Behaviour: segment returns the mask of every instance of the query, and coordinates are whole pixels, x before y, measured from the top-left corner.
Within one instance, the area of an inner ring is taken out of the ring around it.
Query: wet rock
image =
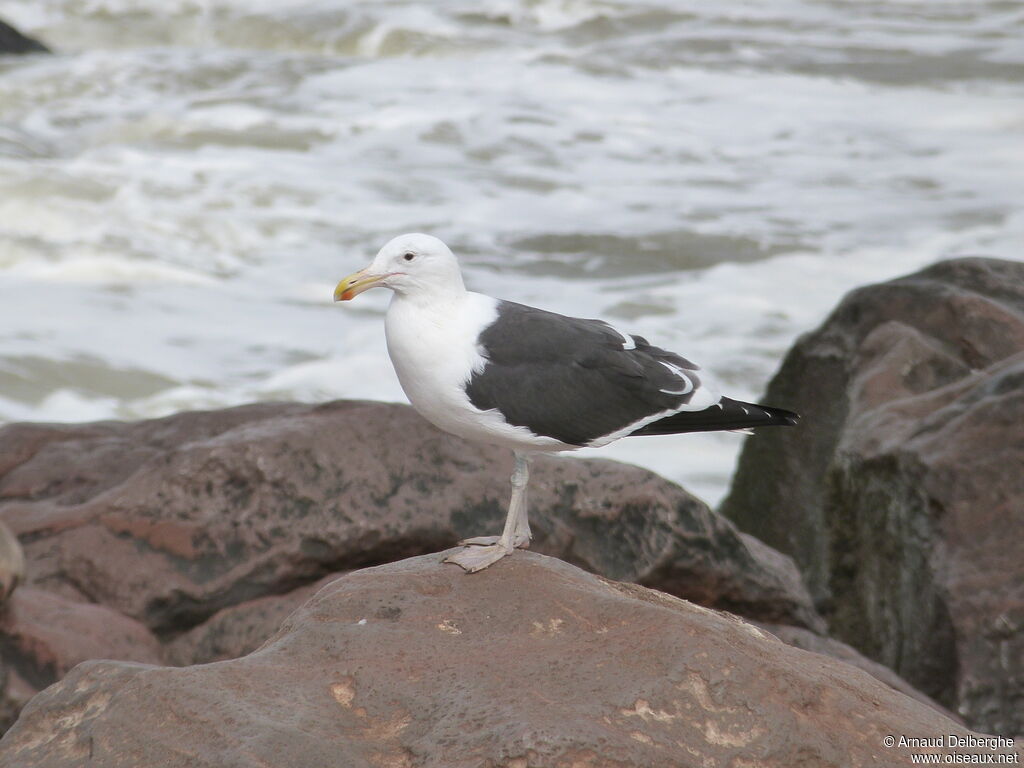
[[[819,329],[799,340],[770,386],[767,399],[803,412],[802,429],[757,434],[745,446],[731,494],[721,508],[740,527],[797,560],[835,635],[963,715],[973,727],[1005,735],[1024,734],[1024,522],[1024,431],[1024,264],[973,258],[943,262],[911,276],[851,292]]]
[[[343,574],[335,573],[284,594],[261,597],[220,610],[203,623],[169,641],[164,647],[164,662],[178,667],[236,658],[246,655],[259,647],[276,632],[288,617],[323,586]]]
[[[405,406],[340,401],[323,406],[266,404],[138,422],[77,425],[16,424],[0,429],[0,512],[24,537],[30,563],[30,593],[45,590],[64,605],[82,605],[85,612],[105,611],[144,632],[126,635],[139,642],[90,644],[61,658],[115,658],[187,665],[237,658],[259,647],[318,587],[345,570],[443,546],[464,536],[499,530],[507,501],[510,457],[500,450],[467,444],[432,428]],[[644,583],[767,621],[823,629],[791,560],[732,527],[678,487],[642,469],[605,461],[541,458],[534,468],[531,484],[535,546],[594,571]],[[12,665],[8,693],[13,713],[39,688],[61,677],[69,665],[61,663],[40,676],[37,665]],[[67,623],[55,615],[53,626]]]
[[[204,623],[167,643],[164,648],[165,663],[181,666],[237,658],[255,650],[280,628],[284,621],[321,587],[341,576],[333,573],[312,585],[305,586],[283,595],[263,597],[221,610]],[[945,716],[962,723],[962,719],[912,687],[889,668],[868,659],[846,644],[800,627],[755,621],[757,626],[769,631],[784,642],[801,649],[826,655],[858,667],[887,685],[937,710]],[[384,607],[376,618],[386,618],[393,610]],[[765,551],[774,552],[763,545]]]
[[[0,515],[22,539],[28,563],[28,588],[92,612],[103,610],[143,628],[160,642],[159,655],[144,658],[182,666],[241,656],[261,644],[322,580],[343,571],[443,548],[466,536],[500,531],[508,499],[511,456],[499,449],[469,444],[434,429],[406,406],[339,401],[328,405],[262,404],[133,423],[108,422],[79,425],[12,424],[0,429]],[[643,583],[760,619],[823,629],[792,561],[740,532],[682,489],[644,470],[611,461],[538,459],[532,473],[531,499],[536,548],[605,575]],[[37,688],[59,678],[67,666],[55,665],[52,673],[31,675],[19,689],[20,667],[12,667],[10,695],[14,712]],[[76,658],[138,658],[117,645],[86,644]]]
[[[23,708],[39,691],[18,675],[16,671],[10,668],[0,660],[0,731],[5,732],[15,723]]]
[[[159,641],[140,623],[104,606],[73,601],[50,592],[26,586],[14,593],[0,611],[0,668],[4,684],[0,698],[0,725],[6,728],[13,722],[22,706],[40,690],[62,678],[76,664],[89,659],[110,658],[160,664],[162,657]]]
[[[500,531],[509,495],[510,453],[493,447],[473,445],[434,429],[406,406],[339,401],[328,405],[263,404],[134,423],[100,423],[75,426],[13,425],[0,430],[0,455],[12,457],[0,469],[0,515],[24,541],[31,583],[66,596],[101,603],[138,620],[163,638],[189,630],[220,610],[263,596],[281,594],[335,572],[440,549],[466,536]],[[635,581],[767,621],[823,628],[792,562],[742,534],[684,490],[645,470],[608,461],[540,458],[531,475],[531,513],[536,549],[616,579]]]
[[[888,734],[969,734],[962,727],[849,665],[792,648],[738,619],[634,585],[610,582],[553,559],[525,552],[471,578],[440,564],[441,555],[429,555],[353,573],[325,586],[259,650],[239,660],[184,668],[164,668],[119,662],[88,662],[33,700],[0,745],[0,761],[24,767],[88,762],[91,766],[250,765],[444,766],[515,765],[675,766],[756,764],[766,766],[910,765],[909,750],[883,746]]]
[[[40,42],[25,35],[0,19],[0,55],[9,54],[44,53],[50,52],[48,48]]]
[[[962,725],[964,720],[958,715],[950,711],[910,685],[889,668],[866,657],[847,644],[830,637],[819,635],[803,628],[759,622],[753,622],[756,626],[772,634],[787,644],[803,650],[831,657],[863,670],[873,677],[900,692],[934,709],[946,717]]]
[[[158,663],[161,658],[160,643],[143,625],[104,606],[71,601],[40,589],[25,587],[14,594],[0,615],[0,631],[4,640],[3,655],[6,662],[37,687],[44,687],[56,681],[75,665],[85,660],[106,657],[152,663]]]

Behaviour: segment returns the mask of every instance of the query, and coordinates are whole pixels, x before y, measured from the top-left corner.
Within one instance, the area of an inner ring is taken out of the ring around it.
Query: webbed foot
[[[464,539],[457,543],[461,546],[471,546],[482,547],[494,545],[498,543],[500,536],[482,536]],[[516,534],[513,538],[513,547],[516,548],[528,549],[530,545],[530,538],[529,534]]]
[[[457,564],[471,574],[477,572],[490,566],[513,551],[513,547],[507,547],[499,544],[485,545],[471,544],[459,551],[446,557],[443,562]]]

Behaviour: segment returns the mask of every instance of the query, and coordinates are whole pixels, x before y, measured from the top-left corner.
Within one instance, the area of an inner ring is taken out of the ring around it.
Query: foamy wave
[[[436,3],[239,0],[9,0],[3,15],[61,51],[57,56],[4,60],[0,85],[0,419],[138,417],[259,399],[357,397],[403,400],[385,351],[381,323],[387,296],[373,291],[344,306],[330,305],[334,280],[366,264],[382,243],[401,231],[429,231],[446,239],[462,258],[470,287],[576,316],[602,316],[692,358],[715,374],[736,397],[756,399],[794,337],[818,323],[846,290],[968,251],[1019,259],[1024,227],[1020,98],[1019,12],[996,4],[937,4],[923,17],[916,3],[810,5],[803,3],[602,2],[598,0],[442,0]],[[717,435],[622,441],[602,453],[651,466],[715,499],[725,486],[741,436]]]

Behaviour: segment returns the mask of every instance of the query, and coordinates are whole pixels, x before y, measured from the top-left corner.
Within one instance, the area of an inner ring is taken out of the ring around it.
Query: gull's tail
[[[649,424],[631,433],[630,436],[655,435],[709,431],[744,430],[769,426],[795,426],[799,420],[798,414],[784,409],[734,400],[723,396],[718,404],[699,411],[681,411]]]

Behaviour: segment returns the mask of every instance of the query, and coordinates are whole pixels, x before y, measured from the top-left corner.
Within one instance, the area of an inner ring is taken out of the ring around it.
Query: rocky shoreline
[[[795,559],[833,635],[894,670],[923,691],[960,713],[976,728],[1001,735],[1024,735],[1024,472],[1024,431],[1024,263],[967,258],[942,262],[913,275],[852,291],[818,329],[799,340],[770,384],[766,398],[800,402],[808,428],[805,435],[758,434],[745,444],[731,491],[719,510],[744,530]]]
[[[34,699],[3,743],[7,759],[20,766],[87,764],[109,766],[213,765],[522,766],[868,765],[887,752],[883,740],[891,733],[972,735],[962,726],[845,663],[790,647],[738,618],[635,585],[608,581],[554,558],[525,551],[472,578],[443,564],[436,553],[359,571],[328,583],[255,652],[231,661],[178,668],[110,661],[86,662]],[[911,750],[890,748],[886,765],[902,764]],[[942,747],[917,751],[946,754]]]
[[[554,458],[537,461],[531,483],[534,550],[472,578],[438,564],[436,553],[463,536],[501,525],[508,459],[499,449],[468,444],[432,428],[406,406],[350,401],[323,404],[267,403],[131,423],[15,424],[0,428],[0,520],[21,543],[0,549],[0,581],[9,593],[0,618],[0,717],[11,730],[0,744],[0,764],[43,765],[90,756],[96,765],[168,765],[174,762],[175,727],[203,722],[199,764],[247,765],[231,748],[280,765],[286,752],[318,765],[330,754],[352,756],[347,764],[458,765],[442,735],[484,765],[569,764],[593,753],[592,765],[675,765],[762,757],[762,764],[850,765],[849,754],[903,765],[909,753],[889,750],[869,733],[923,736],[974,731],[1020,737],[1024,710],[1024,495],[1019,413],[1024,407],[1024,264],[974,258],[946,261],[906,278],[852,292],[818,330],[797,341],[764,401],[803,412],[801,428],[750,437],[721,515],[679,487],[645,470],[609,461]],[[567,713],[564,728],[540,705],[530,709],[519,689],[542,701],[555,695],[540,657],[530,655],[531,639],[549,638],[578,667],[608,669],[600,685],[580,675]],[[474,651],[504,646],[518,663],[488,682],[459,671],[453,654],[445,687],[420,685],[432,658],[457,651],[472,626]],[[239,701],[242,680],[259,689],[293,680],[302,717]],[[660,655],[589,611],[613,595],[623,615],[644,625]],[[371,630],[349,638],[346,621],[358,602]],[[127,737],[117,723],[131,715],[153,725]],[[160,710],[181,705],[181,723],[157,725]],[[246,735],[256,722],[268,723],[280,742]],[[379,650],[353,668],[349,657],[365,642]],[[400,658],[411,687],[404,689],[386,658]],[[487,685],[504,691],[493,711],[481,699]],[[534,731],[507,729],[517,711]],[[593,633],[603,625],[615,637],[595,646]],[[826,748],[815,730],[828,729],[839,749]],[[678,743],[676,763],[663,750]]]

